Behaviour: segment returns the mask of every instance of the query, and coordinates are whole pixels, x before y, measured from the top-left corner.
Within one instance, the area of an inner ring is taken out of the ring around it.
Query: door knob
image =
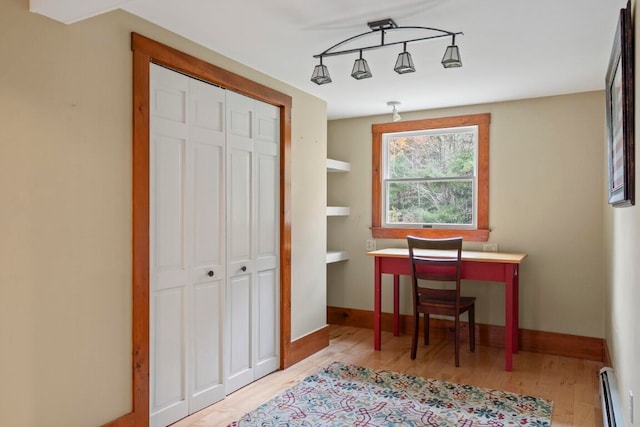
[[[213,277],[214,275],[214,271],[211,271],[211,270],[207,272],[207,274],[209,277]]]
[[[241,269],[242,272],[244,272],[248,269],[247,268],[246,266],[242,266]]]

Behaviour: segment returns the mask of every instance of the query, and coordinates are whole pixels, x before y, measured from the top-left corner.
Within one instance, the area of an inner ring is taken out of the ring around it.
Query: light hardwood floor
[[[469,353],[467,342],[463,341],[461,348],[459,369],[454,366],[452,337],[434,342],[425,347],[420,341],[416,360],[410,360],[410,336],[393,337],[392,333],[382,332],[382,351],[373,351],[373,330],[331,325],[330,330],[330,346],[284,371],[275,372],[233,393],[220,402],[176,423],[173,427],[202,427],[225,426],[334,360],[373,368],[408,373],[424,377],[537,396],[552,400],[554,404],[552,422],[553,427],[572,426],[602,426],[602,420],[597,375],[603,363],[557,356],[525,352],[515,354],[513,372],[504,372],[504,354],[502,349],[481,346],[477,346],[475,353]]]

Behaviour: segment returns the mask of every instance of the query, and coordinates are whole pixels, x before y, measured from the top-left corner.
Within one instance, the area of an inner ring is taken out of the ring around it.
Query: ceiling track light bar
[[[397,45],[442,38],[447,37],[454,37],[457,35],[463,35],[463,32],[451,32],[430,27],[408,26],[403,27],[396,27],[385,29],[377,29],[351,37],[340,42],[321,53],[312,56],[315,58],[321,58],[341,55],[355,53],[362,51],[367,51],[389,46]],[[384,36],[387,30],[405,30],[410,29],[427,30],[440,32],[443,33],[426,37],[410,39],[395,42],[385,43]],[[331,51],[343,45],[358,39],[378,32],[381,32],[381,42],[380,44],[356,48],[336,51]]]
[[[311,81],[319,85],[326,84],[332,82],[327,66],[323,64],[323,58],[334,56],[359,53],[359,58],[355,61],[351,76],[358,80],[373,77],[366,60],[362,56],[362,52],[397,45],[403,45],[403,50],[398,56],[394,69],[399,75],[416,71],[410,54],[407,50],[407,44],[411,43],[448,37],[452,38],[451,44],[447,47],[441,62],[445,68],[456,68],[462,66],[458,47],[455,43],[455,36],[464,34],[460,32],[452,32],[436,28],[416,26],[398,26],[391,18],[380,20],[367,23],[371,30],[346,39],[332,46],[321,53],[312,56],[320,59],[320,64],[316,65],[312,74]],[[399,30],[424,30],[438,33],[434,35],[391,42],[385,42],[385,33]],[[380,33],[380,43],[378,44],[349,49],[337,50],[339,48],[351,42],[376,33]]]

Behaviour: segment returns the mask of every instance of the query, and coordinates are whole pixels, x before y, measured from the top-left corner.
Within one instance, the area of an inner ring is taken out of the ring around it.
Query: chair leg
[[[459,368],[459,359],[460,337],[460,321],[459,316],[458,314],[455,318],[455,335],[454,339],[455,347],[455,366]]]
[[[429,345],[429,338],[430,322],[430,318],[429,313],[424,313],[424,343],[425,345]]]
[[[475,313],[474,305],[472,305],[469,309],[468,313],[469,323],[469,327],[470,351],[473,352],[475,351]]]
[[[417,348],[418,332],[419,326],[419,312],[415,311],[414,314],[414,323],[412,336],[411,353],[411,359],[415,359],[416,358]]]

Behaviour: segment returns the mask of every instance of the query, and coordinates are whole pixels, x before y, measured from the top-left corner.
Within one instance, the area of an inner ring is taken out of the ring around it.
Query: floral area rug
[[[434,380],[388,371],[376,370],[335,362],[322,370],[306,378],[296,385],[229,425],[228,427],[279,427],[302,426],[306,427],[383,426],[492,426],[550,426],[553,402],[540,398]]]

